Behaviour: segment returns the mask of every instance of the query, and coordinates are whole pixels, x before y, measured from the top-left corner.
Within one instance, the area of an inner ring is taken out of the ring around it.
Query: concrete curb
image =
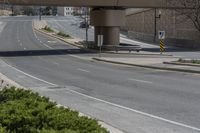
[[[195,64],[187,63],[173,62],[162,62],[165,64],[178,65],[189,66],[200,67],[200,64]]]
[[[141,52],[133,53],[123,53],[115,52],[109,51],[111,52],[107,51],[103,53],[117,54],[126,54],[139,55],[147,55],[151,56],[149,55],[160,56],[168,56],[166,57],[171,56],[169,57],[174,56],[170,54],[166,54],[152,53],[139,53]]]
[[[77,45],[75,41],[74,43],[66,40],[61,37],[59,37],[55,35],[50,34],[44,31],[36,29],[35,27],[34,30],[42,34],[49,36],[53,38],[55,38],[66,43],[78,48],[91,52],[96,52],[98,51],[88,49],[80,46],[80,44],[79,46],[77,41]]]
[[[159,67],[147,65],[142,65],[130,63],[126,63],[114,61],[104,59],[96,58],[95,57],[91,59],[93,59],[93,60],[105,62],[116,64],[123,65],[127,65],[132,66],[145,68],[156,69],[161,70],[174,71],[178,72],[191,73],[200,74],[200,71],[193,70],[183,69],[174,68],[164,67]]]
[[[10,79],[6,76],[0,72],[0,79],[2,83],[3,82],[2,84],[1,82],[0,88],[0,89],[6,87],[10,87],[14,86],[18,88],[24,88],[24,87],[14,81]]]

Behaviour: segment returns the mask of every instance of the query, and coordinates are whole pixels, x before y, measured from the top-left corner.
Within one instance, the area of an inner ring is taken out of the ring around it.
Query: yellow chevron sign
[[[161,55],[163,53],[165,49],[164,40],[162,38],[160,41],[160,49]]]

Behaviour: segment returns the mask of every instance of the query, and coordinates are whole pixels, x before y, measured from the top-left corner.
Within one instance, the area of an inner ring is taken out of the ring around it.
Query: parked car
[[[80,22],[80,23],[79,27],[82,28],[87,28],[85,27],[89,28],[89,24],[84,21]]]

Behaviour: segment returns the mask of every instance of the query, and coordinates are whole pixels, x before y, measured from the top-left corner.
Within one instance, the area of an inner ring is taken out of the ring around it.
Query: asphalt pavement
[[[32,31],[32,21],[36,17],[10,17],[8,18],[0,18],[0,21],[6,25],[1,32],[0,37],[0,49],[1,63],[0,72],[12,79],[23,86],[34,89],[48,96],[62,104],[76,109],[82,112],[105,122],[125,132],[133,133],[146,132],[177,132],[184,133],[200,132],[200,100],[199,96],[200,92],[200,76],[195,74],[190,74],[139,68],[140,67],[131,67],[120,65],[114,65],[90,60],[87,56],[95,57],[99,55],[96,53],[90,53],[66,44],[60,41],[46,36],[40,33]]]

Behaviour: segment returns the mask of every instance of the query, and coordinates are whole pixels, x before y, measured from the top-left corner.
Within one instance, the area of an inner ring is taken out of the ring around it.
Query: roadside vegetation
[[[46,26],[43,28],[42,29],[48,32],[54,32],[54,30],[47,26]]]
[[[178,62],[183,63],[189,63],[196,64],[200,64],[200,60],[185,60],[180,58],[178,61]]]
[[[38,93],[34,93],[29,90],[18,89],[14,87],[9,88],[5,88],[0,91],[0,133],[108,133],[108,131],[100,126],[96,120],[83,116],[79,116],[79,113],[68,108],[60,107],[57,106],[56,103],[52,102],[46,97],[41,97]]]
[[[57,33],[57,35],[65,38],[71,38],[71,36],[67,34],[65,34],[65,33],[61,31]]]

